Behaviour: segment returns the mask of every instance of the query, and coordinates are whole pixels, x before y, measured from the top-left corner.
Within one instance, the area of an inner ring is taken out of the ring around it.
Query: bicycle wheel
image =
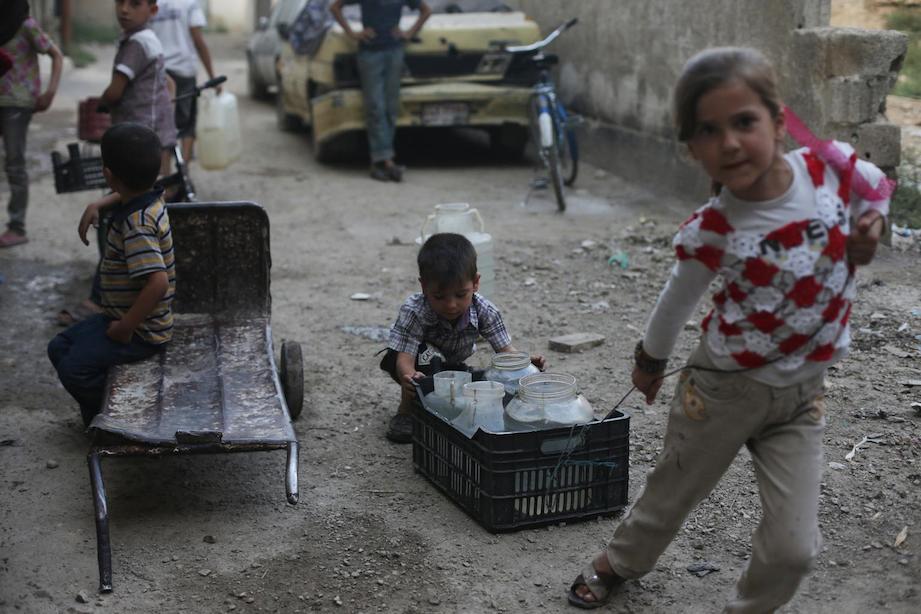
[[[547,170],[549,174],[549,180],[552,185],[559,211],[565,211],[566,205],[563,189],[563,174],[560,164],[560,156],[557,123],[552,109],[550,100],[544,95],[537,95],[532,98],[530,113],[531,132],[539,160]]]
[[[556,116],[558,119],[560,150],[559,156],[562,169],[564,185],[568,186],[572,186],[577,178],[578,172],[578,147],[576,134],[574,129],[568,127],[568,116],[563,106],[558,103]]]
[[[562,161],[565,146],[561,147],[557,129],[553,131],[552,139],[553,145],[547,149],[547,166],[550,174],[550,178],[560,213],[566,210],[566,202],[563,190],[564,180]]]

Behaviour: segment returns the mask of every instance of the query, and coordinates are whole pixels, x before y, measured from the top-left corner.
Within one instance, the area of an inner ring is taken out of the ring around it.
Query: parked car
[[[495,0],[429,0],[433,14],[415,40],[407,43],[398,127],[428,127],[461,126],[486,130],[495,146],[510,154],[521,155],[528,140],[528,104],[531,87],[537,76],[527,63],[517,61],[504,50],[504,46],[529,44],[540,39],[539,28],[535,21]],[[279,128],[290,130],[301,124],[309,126],[316,156],[320,161],[339,156],[348,136],[365,132],[365,120],[356,59],[358,44],[346,36],[342,28],[332,21],[320,33],[321,39],[312,54],[297,54],[283,29],[277,76],[278,94],[276,99]],[[360,13],[347,11],[345,15],[354,29],[361,30]],[[401,27],[408,29],[417,17],[408,11],[401,20]],[[318,5],[328,5],[330,0],[307,0]]]
[[[257,28],[248,41],[246,50],[248,83],[250,96],[257,99],[266,99],[276,86],[277,62],[281,49],[281,40],[280,32],[285,32],[308,0],[278,0],[272,10],[270,16],[260,18]]]

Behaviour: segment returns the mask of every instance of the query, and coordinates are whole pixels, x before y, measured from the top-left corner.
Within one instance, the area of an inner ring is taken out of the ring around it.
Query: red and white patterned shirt
[[[651,356],[668,357],[682,327],[715,276],[720,276],[719,289],[712,295],[713,307],[701,323],[703,343],[714,364],[721,369],[757,368],[746,375],[772,385],[787,385],[807,379],[843,356],[850,341],[848,321],[855,292],[853,268],[847,260],[845,246],[852,221],[871,208],[888,213],[888,200],[866,203],[850,192],[851,173],[860,172],[874,186],[882,177],[881,171],[868,162],[858,160],[848,145],[836,143],[853,160],[850,169],[839,174],[809,149],[800,149],[784,155],[794,172],[793,183],[784,195],[770,201],[748,202],[736,198],[727,189],[695,212],[680,228],[673,241],[678,261],[647,325],[644,347]]]

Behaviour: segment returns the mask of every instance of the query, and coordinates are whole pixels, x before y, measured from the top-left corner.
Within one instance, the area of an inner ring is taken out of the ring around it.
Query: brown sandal
[[[614,589],[626,580],[614,573],[600,572],[594,568],[594,563],[590,562],[583,571],[576,578],[569,590],[568,600],[571,605],[581,609],[595,609],[601,607],[607,603]],[[585,586],[594,597],[594,601],[587,601],[575,591],[580,586]]]

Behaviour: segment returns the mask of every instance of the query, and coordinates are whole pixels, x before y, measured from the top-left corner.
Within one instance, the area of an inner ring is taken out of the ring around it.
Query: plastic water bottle
[[[239,158],[242,153],[242,146],[236,97],[232,94],[225,91],[218,95],[208,89],[202,93],[199,107],[196,133],[199,164],[204,168],[210,170],[224,169]]]

